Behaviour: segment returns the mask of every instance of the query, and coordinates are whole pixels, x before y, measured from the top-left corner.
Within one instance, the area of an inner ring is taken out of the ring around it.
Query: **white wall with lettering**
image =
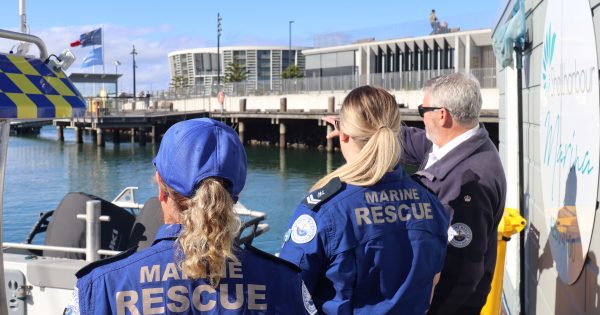
[[[583,267],[590,243],[594,221],[597,198],[600,151],[600,125],[598,71],[598,65],[592,16],[588,1],[548,1],[545,24],[543,46],[543,56],[541,61],[540,102],[540,157],[544,210],[552,253],[559,276],[564,283],[571,284],[576,281]]]

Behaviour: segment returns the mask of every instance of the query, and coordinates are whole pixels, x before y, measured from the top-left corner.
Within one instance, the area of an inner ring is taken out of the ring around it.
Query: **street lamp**
[[[137,95],[136,94],[136,67],[135,55],[139,54],[135,51],[135,47],[133,44],[133,48],[131,53],[133,60],[133,90],[134,108]]]
[[[220,15],[220,13],[218,13],[218,20],[217,39],[217,83],[218,87],[217,88],[219,92],[220,90],[220,39],[222,31],[221,23],[222,19]]]
[[[118,66],[122,65],[121,64],[121,62],[117,60],[114,60],[113,63],[115,67],[115,96],[117,99],[118,95]]]
[[[290,67],[291,63],[290,58],[291,60],[291,34],[292,24],[296,21],[291,20],[290,22],[289,20],[289,43],[288,60],[288,67]]]

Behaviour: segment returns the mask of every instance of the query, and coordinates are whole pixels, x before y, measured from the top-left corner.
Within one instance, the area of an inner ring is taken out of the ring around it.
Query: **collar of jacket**
[[[167,239],[176,239],[179,235],[180,232],[182,228],[181,224],[163,224],[159,229],[156,235],[154,240],[153,245],[162,240]]]
[[[448,153],[440,160],[435,163],[425,170],[421,168],[424,168],[428,161],[424,161],[421,165],[419,170],[415,174],[426,178],[430,181],[434,181],[436,179],[442,179],[458,164],[487,142],[489,138],[488,133],[483,124],[484,123],[479,123],[480,128],[477,131],[472,137],[460,144]],[[429,150],[428,154],[432,152],[433,145]]]

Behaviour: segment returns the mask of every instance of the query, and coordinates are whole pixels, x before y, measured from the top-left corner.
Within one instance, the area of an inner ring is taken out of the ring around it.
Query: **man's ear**
[[[453,122],[453,121],[452,117],[450,113],[446,108],[441,108],[439,116],[440,124],[445,127],[451,127]]]

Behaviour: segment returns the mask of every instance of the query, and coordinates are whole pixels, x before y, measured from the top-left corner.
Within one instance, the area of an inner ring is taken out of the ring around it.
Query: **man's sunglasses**
[[[442,107],[423,107],[422,103],[421,105],[418,105],[418,112],[421,118],[422,117],[423,119],[425,112],[438,110],[444,108]]]

